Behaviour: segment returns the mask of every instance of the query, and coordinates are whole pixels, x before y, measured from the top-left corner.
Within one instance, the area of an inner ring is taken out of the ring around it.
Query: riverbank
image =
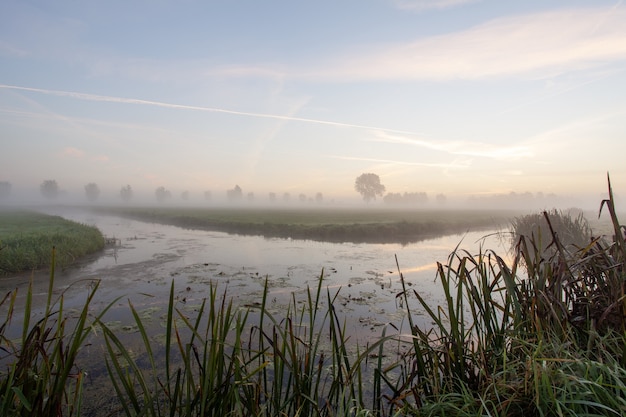
[[[193,229],[216,231],[242,235],[297,239],[339,243],[349,242],[356,243],[394,243],[407,244],[445,235],[493,229],[507,228],[513,218],[522,213],[508,210],[434,210],[348,209],[324,208],[314,209],[280,208],[185,208],[163,207],[107,207],[94,209],[99,212],[132,219]]]
[[[56,262],[58,266],[65,267],[81,257],[101,250],[105,244],[105,240],[102,234],[97,228],[68,220],[58,216],[49,215],[31,211],[15,210],[0,210],[0,276],[45,268],[50,265],[52,248],[56,246]]]

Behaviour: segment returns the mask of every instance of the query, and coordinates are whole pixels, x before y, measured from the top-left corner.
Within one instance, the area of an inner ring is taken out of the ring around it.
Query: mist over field
[[[622,1],[526,2],[386,0],[363,5],[316,2],[286,4],[274,1],[248,4],[161,1],[157,4],[120,2],[86,3],[6,0],[0,6],[0,204],[102,204],[220,206],[310,206],[520,208],[572,207],[595,208],[606,195],[606,173],[610,172],[617,196],[626,186],[626,122],[626,25],[626,7]],[[366,173],[376,174],[386,189],[369,201],[355,189],[355,178]],[[56,181],[58,190],[44,199],[40,189],[43,181]],[[85,198],[85,185],[98,185],[96,198]],[[132,199],[120,197],[125,186],[132,188]]]

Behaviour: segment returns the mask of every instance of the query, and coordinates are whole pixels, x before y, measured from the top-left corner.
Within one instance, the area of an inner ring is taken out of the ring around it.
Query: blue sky
[[[600,196],[605,190],[608,171],[617,190],[626,186],[626,5],[621,1],[362,0],[301,2],[297,1],[25,1],[3,0],[0,6],[0,181],[11,181],[14,191],[37,188],[44,179],[54,179],[70,194],[83,196],[86,183],[97,182],[104,194],[116,195],[128,183],[138,192],[152,193],[162,185],[178,196],[185,189],[198,198],[207,189],[217,197],[236,185],[260,197],[270,192],[313,195],[320,191],[328,198],[356,198],[354,179],[363,172],[375,172],[390,192],[425,192],[454,198],[518,192]]]

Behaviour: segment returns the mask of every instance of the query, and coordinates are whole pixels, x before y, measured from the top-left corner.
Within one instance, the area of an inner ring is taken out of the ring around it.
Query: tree
[[[40,186],[40,191],[43,196],[47,199],[52,200],[57,198],[59,193],[59,187],[56,180],[44,180]]]
[[[323,201],[323,194],[321,192],[317,192],[315,197],[315,201],[318,203],[322,203]]]
[[[4,181],[0,181],[0,200],[2,200],[8,198],[11,193],[12,186],[10,182]]]
[[[269,192],[269,201],[273,203],[277,200],[277,197],[275,192]]]
[[[133,195],[133,191],[130,185],[126,185],[121,188],[120,192],[120,196],[123,201],[127,203],[132,199]]]
[[[210,201],[212,199],[212,195],[211,191],[208,190],[204,192],[204,196],[205,200]]]
[[[91,202],[95,202],[98,198],[100,194],[100,190],[97,184],[95,183],[90,183],[85,186],[85,190],[86,198]]]
[[[157,202],[162,203],[171,198],[171,192],[164,187],[160,186],[155,190],[155,194],[157,201]]]
[[[227,190],[227,196],[228,200],[232,202],[241,200],[243,196],[243,192],[240,186],[236,185],[233,189]]]
[[[188,201],[189,199],[189,191],[186,190],[181,193],[181,199],[185,201]]]
[[[378,175],[371,173],[365,173],[357,177],[355,183],[355,190],[361,194],[365,202],[369,203],[370,200],[375,200],[377,196],[382,196],[386,189],[384,185],[380,183],[380,178]]]

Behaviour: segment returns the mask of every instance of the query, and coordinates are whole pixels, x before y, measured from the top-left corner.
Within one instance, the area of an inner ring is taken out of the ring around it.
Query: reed
[[[53,298],[55,260],[56,251],[53,247],[52,252],[49,285],[45,306],[42,312],[38,314],[34,311],[32,279],[27,289],[23,311],[21,336],[16,340],[9,337],[8,332],[16,306],[17,290],[7,293],[0,304],[6,311],[6,315],[0,327],[0,349],[3,353],[1,361],[5,366],[0,371],[0,416],[80,416],[82,404],[82,388],[86,373],[76,366],[76,359],[79,352],[94,325],[107,310],[94,317],[90,316],[89,309],[98,287],[99,281],[94,281],[81,310],[76,317],[64,309],[63,292],[57,299]],[[40,314],[42,319],[33,321]]]
[[[625,316],[626,310],[624,258],[626,251],[622,230],[616,215],[612,191],[609,179],[609,198],[600,206],[609,210],[615,234],[611,242],[603,237],[591,238],[583,246],[566,247],[555,228],[555,213],[543,213],[547,228],[539,230],[551,236],[548,245],[544,245],[537,234],[519,236],[511,263],[489,250],[473,255],[458,249],[451,254],[447,264],[438,264],[437,277],[441,283],[446,301],[445,305],[433,307],[416,291],[405,289],[403,296],[409,306],[409,296],[414,296],[435,325],[430,329],[422,329],[411,324],[413,347],[411,359],[415,372],[411,375],[412,403],[404,400],[403,406],[419,415],[442,415],[449,412],[458,415],[622,415],[626,412],[624,366],[626,347]],[[416,307],[406,307],[409,323]]]

